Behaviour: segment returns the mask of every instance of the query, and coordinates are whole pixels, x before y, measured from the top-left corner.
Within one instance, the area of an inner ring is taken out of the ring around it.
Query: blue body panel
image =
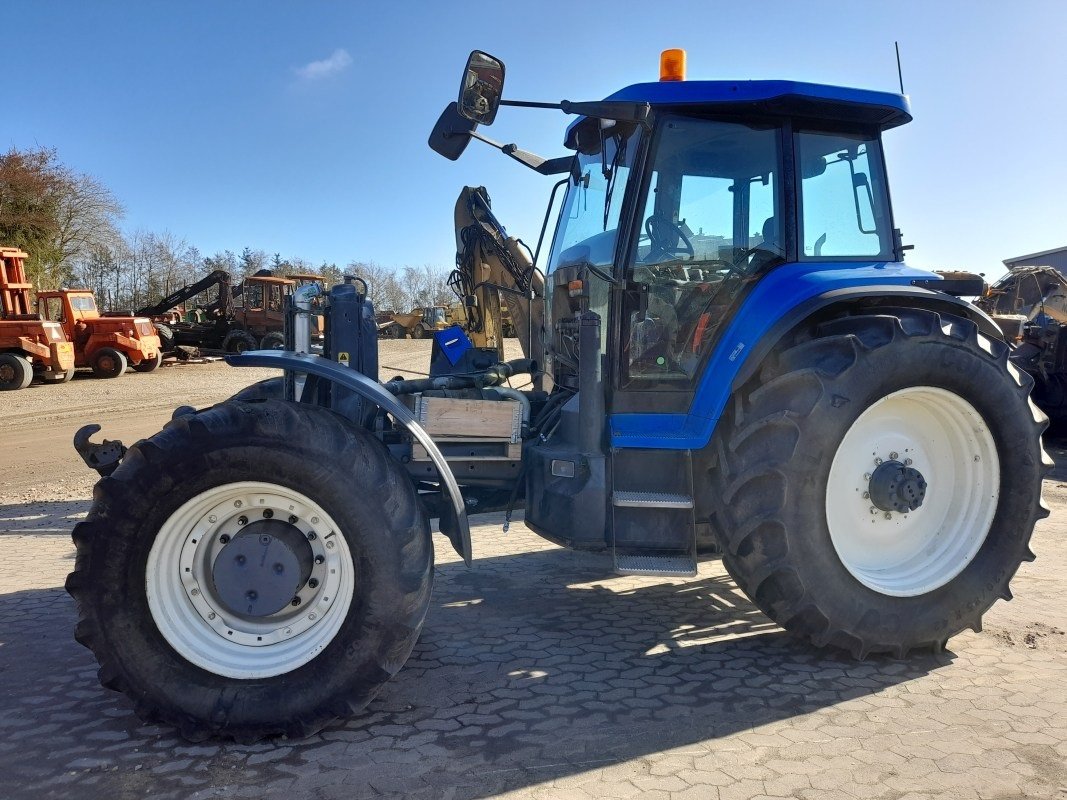
[[[784,265],[769,272],[746,298],[716,346],[698,382],[691,408],[685,414],[631,413],[610,415],[611,445],[619,448],[698,449],[707,445],[730,396],[732,383],[757,345],[777,323],[803,302],[836,290],[862,287],[911,286],[913,280],[938,280],[942,276],[895,262],[805,262]]]
[[[801,106],[806,102],[813,105],[865,108],[877,115],[881,129],[888,129],[912,121],[909,99],[904,95],[887,92],[783,80],[739,81],[699,81],[669,81],[634,84],[615,92],[605,99],[609,101],[648,102],[654,106],[764,103],[791,100]],[[586,119],[581,116],[568,127],[568,131]]]

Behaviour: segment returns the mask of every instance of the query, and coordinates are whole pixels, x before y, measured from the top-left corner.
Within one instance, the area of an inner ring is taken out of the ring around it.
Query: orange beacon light
[[[686,70],[686,51],[683,49],[668,49],[661,52],[660,63],[660,81],[684,81]]]

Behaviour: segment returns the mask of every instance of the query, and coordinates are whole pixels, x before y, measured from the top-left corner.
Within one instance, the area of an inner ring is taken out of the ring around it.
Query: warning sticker
[[[350,356],[349,352],[343,351],[338,353],[337,361],[342,364],[348,367],[350,360]]]

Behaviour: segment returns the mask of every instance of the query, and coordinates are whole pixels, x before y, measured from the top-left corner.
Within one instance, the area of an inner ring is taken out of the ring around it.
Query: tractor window
[[[271,285],[269,288],[269,310],[274,311],[282,311],[282,287],[279,285]]]
[[[744,286],[765,268],[781,261],[785,251],[778,232],[779,128],[680,117],[667,120],[659,129],[630,269],[624,319],[628,378],[649,386],[665,383],[683,388],[695,377],[704,352]]]
[[[259,283],[250,285],[246,284],[243,292],[245,308],[252,309],[263,309],[263,286]]]
[[[46,320],[57,322],[64,322],[62,299],[57,297],[51,297],[49,298],[42,298],[40,305],[40,312]]]
[[[548,270],[552,273],[558,266],[576,263],[586,263],[601,267],[609,267],[612,263],[621,208],[631,167],[637,148],[637,136],[631,128],[605,136],[604,153],[580,154],[578,161],[579,178],[568,187],[552,247]]]
[[[881,151],[877,136],[802,132],[796,135],[798,170],[801,180],[801,235],[800,252],[803,258],[867,258],[890,259],[892,253],[887,196],[881,170]]]
[[[90,312],[95,312],[97,309],[94,298],[87,295],[71,295],[69,299],[71,306],[75,311]]]

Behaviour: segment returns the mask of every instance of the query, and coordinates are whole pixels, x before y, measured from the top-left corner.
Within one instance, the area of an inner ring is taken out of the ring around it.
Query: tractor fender
[[[791,330],[819,312],[832,306],[839,306],[843,309],[861,305],[866,301],[894,298],[899,300],[891,305],[920,308],[933,311],[950,310],[976,323],[982,333],[996,339],[1003,339],[1003,334],[999,326],[980,308],[958,297],[916,286],[886,285],[867,285],[831,290],[811,298],[797,305],[777,320],[750,352],[742,367],[732,381],[731,390],[736,391],[753,376],[773,349]]]
[[[973,320],[984,334],[1002,340],[1000,329],[985,312],[957,297],[915,283],[936,280],[936,275],[901,264],[833,265],[833,269],[822,263],[805,263],[780,266],[759,282],[731,320],[705,365],[687,412],[628,412],[611,414],[611,442],[616,448],[699,449],[707,446],[729,398],[758,371],[768,356],[790,331],[815,315],[861,307],[876,309],[880,305],[906,306],[951,313]]]
[[[418,423],[411,411],[377,382],[363,374],[321,356],[277,350],[258,350],[226,356],[227,364],[237,367],[267,367],[314,375],[353,391],[388,412],[398,424],[403,425],[424,448],[434,464],[451,500],[452,519],[441,517],[441,530],[448,537],[466,565],[470,566],[472,559],[472,545],[464,498],[451,468],[432,439]]]

